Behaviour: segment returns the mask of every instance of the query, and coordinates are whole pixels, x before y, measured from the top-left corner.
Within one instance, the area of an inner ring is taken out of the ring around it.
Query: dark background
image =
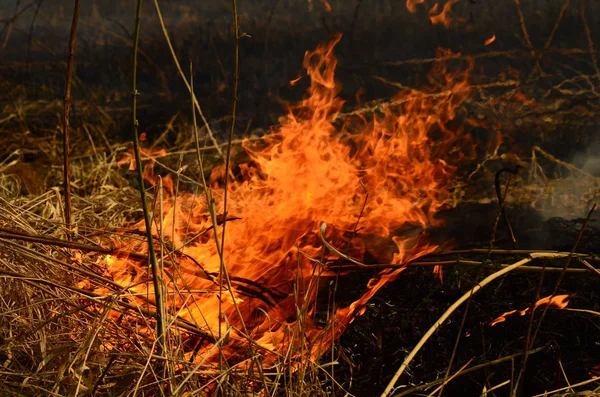
[[[434,57],[439,47],[468,55],[503,50],[527,50],[515,2],[504,0],[463,0],[454,6],[452,16],[463,20],[448,27],[430,24],[426,10],[434,4],[419,5],[415,14],[408,12],[405,1],[387,0],[330,0],[332,11],[328,13],[320,0],[239,1],[241,31],[247,35],[240,42],[239,129],[246,130],[248,126],[265,128],[275,123],[284,110],[282,103],[298,100],[303,94],[308,78],[293,88],[287,82],[301,75],[304,52],[329,39],[332,33],[341,32],[344,36],[334,52],[339,59],[337,78],[343,83],[342,95],[353,107],[355,94],[362,88],[364,100],[389,97],[397,91],[372,77],[379,76],[412,87],[420,87],[431,64],[392,65],[399,61]],[[36,1],[2,0],[0,8],[0,17],[3,21],[0,71],[5,79],[23,84],[28,100],[61,98],[64,87],[64,72],[72,10],[72,2],[53,0]],[[234,60],[231,5],[229,1],[161,1],[166,26],[186,74],[192,60],[196,93],[208,118],[216,121],[230,114]],[[131,45],[136,1],[93,0],[83,2],[76,53],[77,66],[74,99],[85,98],[110,107],[128,103],[131,82]],[[141,39],[140,82],[142,113],[141,122],[151,128],[165,123],[177,111],[188,111],[189,95],[177,73],[161,32],[152,0],[144,3]],[[580,13],[582,3],[594,42],[600,41],[600,2],[571,1],[551,44],[551,48],[588,48]],[[557,0],[521,1],[526,28],[535,48],[543,49],[564,3]],[[526,55],[509,57],[479,59],[473,78],[496,75],[511,68],[518,69],[524,82],[533,68],[534,57]],[[592,72],[589,54],[569,58],[578,71]],[[498,39],[487,48],[483,42],[494,34]],[[546,66],[556,62],[551,54],[543,56]],[[10,101],[5,90],[0,99]]]

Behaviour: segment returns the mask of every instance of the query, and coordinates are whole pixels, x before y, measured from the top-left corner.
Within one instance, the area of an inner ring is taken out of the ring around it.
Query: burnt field
[[[600,340],[598,251],[600,220],[595,206],[600,194],[599,138],[600,82],[600,6],[591,0],[551,1],[357,1],[311,0],[144,2],[136,25],[137,2],[98,0],[82,3],[78,18],[72,17],[75,1],[23,0],[0,3],[0,181],[0,290],[0,388],[8,395],[217,395],[238,396],[320,395],[557,396],[599,393]]]

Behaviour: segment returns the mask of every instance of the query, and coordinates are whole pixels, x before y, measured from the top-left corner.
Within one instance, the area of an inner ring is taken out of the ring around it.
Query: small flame
[[[533,310],[542,305],[547,305],[552,306],[558,309],[562,309],[566,308],[572,295],[567,294],[565,295],[548,296],[537,301],[534,305]],[[532,309],[529,307],[522,310],[512,310],[504,313],[489,323],[490,326],[493,326],[499,323],[506,321],[507,317],[511,315],[516,313],[523,317]]]
[[[136,170],[135,154],[133,148],[129,148],[121,157],[117,162],[117,167],[121,169],[124,165],[129,164],[128,169],[130,171]],[[152,165],[154,164],[156,157],[162,156],[166,155],[166,149],[150,149],[140,148],[140,156],[142,161],[151,160]],[[142,135],[145,138],[144,132]]]
[[[488,46],[494,42],[495,42],[496,38],[496,36],[494,33],[492,36],[484,41],[484,45],[487,46]]]
[[[327,0],[320,0],[321,2],[324,6],[327,12],[331,12],[332,10],[332,8],[330,4]]]
[[[291,86],[295,86],[302,78],[302,76],[298,76],[298,77],[294,79],[289,81],[289,85]]]
[[[425,0],[406,0],[406,6],[410,13],[416,13],[418,4],[423,4]]]
[[[461,0],[448,0],[442,7],[442,11],[440,11],[440,4],[436,2],[428,11],[429,16],[431,23],[435,25],[440,24],[444,25],[448,29],[454,21],[459,22],[465,22],[465,18],[452,18],[451,14],[452,12],[452,7]],[[425,4],[425,0],[406,0],[406,6],[409,12],[413,13],[417,13],[417,6],[421,4]]]
[[[435,265],[433,269],[433,273],[438,277],[440,284],[443,284],[444,281],[443,276],[443,267],[440,265]]]
[[[461,0],[449,0],[443,7],[441,12],[437,13],[439,9],[439,3],[435,3],[433,7],[429,11],[430,20],[434,25],[439,24],[443,24],[446,28],[450,27],[453,20],[450,14],[452,13],[452,7]]]

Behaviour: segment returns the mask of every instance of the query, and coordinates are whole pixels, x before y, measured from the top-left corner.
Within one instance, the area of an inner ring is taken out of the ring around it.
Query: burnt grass
[[[526,50],[515,3],[503,1],[465,1],[456,6],[456,14],[467,21],[448,29],[430,24],[423,9],[414,15],[407,12],[404,3],[387,0],[345,2],[332,0],[333,13],[324,12],[319,1],[313,0],[312,12],[304,0],[240,2],[242,30],[250,36],[241,40],[240,86],[237,135],[264,134],[285,111],[285,105],[301,98],[308,84],[306,75],[296,87],[287,83],[302,74],[302,55],[337,32],[345,34],[335,51],[339,61],[338,76],[348,111],[359,106],[354,94],[364,89],[361,101],[388,99],[397,91],[374,76],[417,88],[427,83],[428,64],[394,65],[390,62],[435,57],[437,47],[472,54],[486,52],[483,41],[495,33],[498,38],[492,50]],[[357,396],[379,395],[414,345],[446,309],[492,269],[448,267],[442,284],[428,268],[409,268],[377,294],[337,342],[335,378],[345,389]],[[434,334],[397,384],[397,392],[444,376],[458,334],[460,338],[451,373],[470,361],[471,367],[523,351],[530,317],[513,316],[492,327],[487,324],[503,312],[529,307],[536,298],[551,295],[560,276],[556,273],[516,273],[510,274],[482,290],[470,302],[463,326],[464,305]],[[85,122],[109,118],[105,132],[111,142],[127,142],[130,138],[129,118],[131,38],[134,1],[96,1],[93,6],[84,5],[77,51],[72,124],[76,130]],[[172,41],[185,71],[192,60],[197,97],[221,140],[225,138],[231,106],[233,57],[229,4],[195,1],[164,4]],[[15,20],[15,28],[0,53],[3,59],[0,100],[3,106],[21,100],[27,104],[62,98],[71,2],[43,1],[38,14],[28,11]],[[544,348],[529,357],[521,395],[531,395],[567,385],[563,370],[571,384],[588,379],[590,370],[600,363],[600,323],[596,315],[549,309],[533,346]],[[499,150],[527,155],[536,144],[565,162],[572,162],[578,153],[588,153],[598,140],[598,118],[594,115],[581,116],[576,110],[598,100],[582,94],[561,99],[560,108],[546,111],[556,117],[551,125],[510,110],[493,120],[501,125],[504,141]],[[159,136],[176,113],[184,121],[189,113],[189,96],[177,74],[149,2],[142,30],[140,63],[140,123],[152,141]],[[530,56],[487,58],[477,61],[473,81],[485,83],[510,69],[517,70],[522,90],[537,98],[557,81],[595,72],[588,54],[566,55],[547,53],[541,63],[548,79],[529,79],[536,61]],[[578,218],[544,217],[531,208],[507,207],[520,249],[551,249],[570,251],[576,243],[585,213]],[[438,215],[446,221],[441,228],[428,231],[434,241],[450,243],[457,249],[489,247],[498,205],[465,202]],[[518,375],[522,358],[518,358],[458,377],[445,387],[444,396],[479,395],[484,386],[490,387]],[[1,154],[5,158],[23,130],[40,137],[58,133],[56,108],[40,108],[21,121],[9,120],[0,125],[7,144]],[[563,1],[532,1],[522,5],[533,47],[543,48],[556,23]],[[568,273],[561,279],[558,294],[575,294],[568,307],[599,311],[599,279],[591,273]],[[551,48],[589,48],[580,17],[581,1],[573,1],[554,35]],[[361,293],[355,285],[362,285],[371,272],[357,272],[339,278],[336,299],[342,307]],[[600,220],[593,214],[576,251],[591,254],[598,252]],[[587,1],[586,14],[594,42],[600,44],[600,3]],[[23,155],[24,162],[47,164],[51,155],[31,149]],[[502,222],[497,229],[496,248],[512,248]],[[491,138],[485,130],[469,129],[484,147]],[[492,257],[491,263],[515,263],[520,257]],[[13,8],[0,8],[2,19],[12,16]],[[167,145],[179,139],[175,132],[167,133]],[[534,261],[535,266],[557,266],[557,262]],[[509,395],[507,386],[494,391],[495,395]],[[485,255],[469,255],[469,260],[487,260]],[[464,174],[473,170],[474,163],[465,165]],[[537,327],[542,309],[533,316]],[[490,193],[492,184],[478,187]],[[470,103],[466,111],[478,111]],[[336,396],[345,393],[334,386]]]
[[[450,305],[495,269],[449,267],[445,272],[443,285],[431,271],[411,267],[402,273],[397,281],[383,288],[368,305],[365,314],[357,318],[340,340],[338,349],[342,350],[344,374],[352,379],[352,390],[358,395],[379,395],[412,347]],[[504,322],[490,326],[490,321],[506,311],[527,309],[539,297],[551,296],[560,276],[556,273],[538,273],[511,273],[496,284],[477,293],[469,304],[464,323],[465,305],[454,313],[432,337],[397,384],[399,393],[423,383],[444,377],[456,340],[460,336],[451,374],[467,363],[470,367],[522,352],[531,317],[512,315]],[[534,347],[545,347],[528,358],[527,369],[521,391],[522,395],[532,395],[565,386],[561,364],[573,383],[587,379],[600,356],[598,320],[582,313],[548,310],[540,328]],[[512,223],[520,249],[553,249],[570,252],[584,220],[542,219],[530,211],[512,211]],[[493,205],[461,205],[444,214],[446,226],[432,237],[441,241],[452,239],[457,248],[479,248],[488,246],[497,208]],[[445,395],[479,395],[485,386],[490,387],[517,375],[520,368],[521,357],[458,377],[445,387]],[[567,274],[561,279],[557,294],[575,294],[568,307],[597,310],[599,279],[591,274]],[[594,252],[598,244],[599,221],[597,217],[590,221],[579,243],[579,252]],[[506,230],[499,226],[497,248],[512,249]],[[353,277],[357,281],[365,275],[356,274],[340,280],[339,291],[351,289]],[[500,258],[496,257],[489,263],[511,264],[519,260],[518,255]],[[485,261],[487,255],[467,255],[465,259]],[[534,330],[539,324],[542,310],[537,309],[534,318]],[[535,261],[535,266],[558,266],[551,261]],[[508,395],[508,390],[496,391],[496,395]]]

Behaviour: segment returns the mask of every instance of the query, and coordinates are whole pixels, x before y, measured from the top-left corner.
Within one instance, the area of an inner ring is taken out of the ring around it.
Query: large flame
[[[436,223],[433,216],[449,197],[447,187],[453,178],[454,162],[462,156],[464,134],[449,125],[456,117],[456,110],[468,94],[467,71],[449,73],[441,63],[435,71],[437,88],[427,91],[405,90],[367,119],[359,114],[341,115],[342,105],[334,75],[337,62],[332,51],[342,36],[338,36],[305,55],[304,66],[312,81],[306,99],[293,106],[284,122],[258,143],[246,141],[243,146],[252,160],[236,167],[236,180],[230,180],[226,213],[223,201],[223,183],[226,173],[221,166],[213,170],[210,182],[213,202],[207,203],[204,195],[185,194],[174,197],[169,187],[155,210],[154,234],[166,240],[164,251],[177,252],[166,256],[165,277],[168,311],[194,323],[213,336],[227,335],[227,341],[217,350],[210,344],[202,345],[197,355],[208,363],[216,363],[219,349],[229,361],[240,361],[252,348],[263,356],[263,365],[269,365],[294,351],[316,360],[361,311],[366,303],[384,284],[397,277],[402,268],[377,274],[362,289],[362,296],[349,306],[336,308],[326,326],[315,319],[329,308],[318,297],[323,281],[337,274],[335,267],[352,257],[357,261],[375,260],[404,264],[435,250],[437,246],[428,242],[423,232],[407,236],[401,233],[410,227],[422,230]],[[148,278],[147,270],[133,259],[112,256],[106,260],[110,276],[124,287]],[[221,236],[224,213],[227,217],[224,245],[224,262],[232,284],[231,293],[219,285],[220,259],[209,213],[209,203],[218,215],[217,235]],[[152,284],[142,283],[131,290],[152,300]],[[322,238],[347,257],[341,258],[325,248]],[[124,246],[119,248],[140,251],[145,247]]]

